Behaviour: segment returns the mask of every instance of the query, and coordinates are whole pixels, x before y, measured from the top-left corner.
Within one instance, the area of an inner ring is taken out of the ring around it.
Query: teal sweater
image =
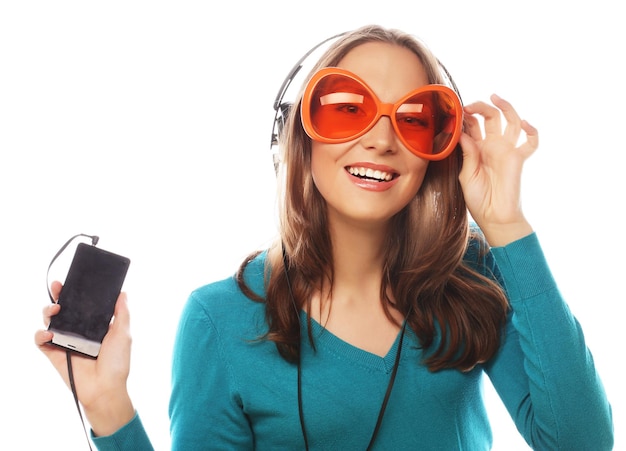
[[[562,299],[534,234],[504,247],[494,249],[481,261],[472,247],[466,257],[487,272],[494,269],[507,291],[512,309],[501,350],[488,363],[466,373],[450,369],[433,373],[419,363],[423,356],[417,338],[411,329],[406,331],[398,372],[374,449],[379,450],[486,450],[491,448],[492,435],[481,393],[481,377],[488,375],[522,435],[532,448],[540,450],[611,450],[613,439],[611,410],[579,325]],[[192,293],[181,317],[175,345],[170,409],[172,450],[298,450],[304,448],[298,412],[296,366],[283,361],[272,342],[254,340],[266,330],[263,304],[247,299],[238,288],[234,277],[202,287]],[[339,339],[313,321],[316,352],[304,339],[302,361],[302,401],[310,450],[365,450],[373,430],[398,349],[398,339],[384,358],[365,352]],[[138,417],[112,436],[94,439],[99,450],[147,450],[152,448]],[[250,264],[244,277],[256,293],[263,293],[264,253]]]

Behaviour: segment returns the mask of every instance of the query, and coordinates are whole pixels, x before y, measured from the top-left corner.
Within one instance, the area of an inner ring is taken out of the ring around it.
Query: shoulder
[[[220,325],[220,328],[230,324],[240,324],[252,319],[256,323],[259,316],[264,317],[264,304],[250,299],[243,293],[238,284],[235,275],[231,276],[199,287],[192,291],[184,308],[181,320],[186,321],[190,320]],[[257,294],[263,297],[265,293],[264,285],[265,263],[266,253],[264,252],[248,262],[244,272],[244,279],[247,285]]]

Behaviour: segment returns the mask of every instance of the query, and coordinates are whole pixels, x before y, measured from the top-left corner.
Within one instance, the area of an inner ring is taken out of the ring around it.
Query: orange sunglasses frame
[[[445,159],[455,148],[461,135],[463,123],[463,109],[460,99],[456,92],[447,86],[439,84],[431,84],[425,85],[410,92],[395,103],[382,103],[370,87],[357,75],[349,71],[335,67],[327,67],[320,70],[314,74],[306,86],[303,96],[301,110],[301,119],[305,131],[310,138],[318,142],[334,144],[347,142],[359,138],[369,131],[383,115],[390,118],[395,132],[405,146],[416,156],[433,161]],[[330,75],[341,75],[356,81],[362,86],[375,102],[377,110],[376,115],[364,129],[357,133],[345,138],[327,138],[317,133],[311,119],[311,106],[312,96],[316,86],[321,80]],[[439,153],[424,153],[414,150],[403,136],[397,123],[394,112],[408,99],[423,92],[440,92],[446,94],[454,104],[454,129],[448,145]]]

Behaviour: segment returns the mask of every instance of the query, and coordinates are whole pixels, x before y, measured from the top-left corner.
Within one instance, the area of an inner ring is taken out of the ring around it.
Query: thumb
[[[130,315],[127,302],[127,295],[125,292],[121,292],[118,298],[115,306],[113,326],[117,329],[120,329],[128,333],[130,326]]]
[[[116,303],[113,319],[108,331],[103,340],[99,359],[98,362],[108,362],[109,368],[125,377],[128,375],[128,368],[130,357],[130,350],[132,340],[130,330],[130,316],[127,304],[127,297],[125,292],[121,292]]]
[[[462,185],[471,180],[478,171],[480,160],[480,155],[478,147],[475,141],[470,136],[465,133],[463,133],[460,138],[459,142],[461,146],[463,154],[463,161],[462,168],[459,175],[459,179]]]

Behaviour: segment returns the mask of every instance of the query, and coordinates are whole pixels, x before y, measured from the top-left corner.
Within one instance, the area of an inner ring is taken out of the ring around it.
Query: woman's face
[[[420,188],[429,162],[416,156],[403,145],[392,126],[390,118],[383,115],[368,133],[351,141],[338,144],[327,144],[313,141],[311,161],[313,181],[328,205],[328,217],[330,221],[347,221],[356,224],[376,226],[386,224],[389,219],[407,205]],[[385,43],[365,43],[351,50],[339,63],[338,67],[348,70],[361,77],[384,103],[394,103],[409,92],[428,83],[427,75],[419,58],[408,49]]]

